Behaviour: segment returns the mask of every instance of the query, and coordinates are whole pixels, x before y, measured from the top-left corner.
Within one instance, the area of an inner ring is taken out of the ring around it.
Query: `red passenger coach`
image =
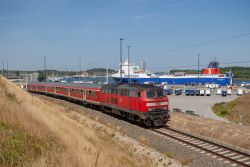
[[[120,116],[126,119],[131,120],[142,123],[149,127],[152,126],[162,126],[166,124],[170,117],[168,111],[168,99],[164,92],[161,88],[151,85],[119,85],[111,84],[107,85],[87,84],[81,84],[59,83],[52,83],[43,82],[39,83],[29,83],[27,87],[28,91],[38,93],[64,98],[69,100],[80,101],[84,104],[96,108],[103,110],[101,111],[112,113]]]

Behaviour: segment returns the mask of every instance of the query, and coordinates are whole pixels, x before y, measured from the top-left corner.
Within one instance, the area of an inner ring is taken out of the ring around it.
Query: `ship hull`
[[[160,83],[165,82],[169,84],[179,85],[192,84],[192,83],[205,85],[206,84],[212,83],[221,85],[222,86],[226,86],[231,84],[232,82],[232,81],[231,77],[171,77],[173,78],[170,77],[166,78],[128,78],[122,78],[122,83],[133,83],[144,84],[148,82],[152,82],[158,84],[162,84]],[[120,78],[116,77],[113,77],[113,78],[116,82],[120,82]]]

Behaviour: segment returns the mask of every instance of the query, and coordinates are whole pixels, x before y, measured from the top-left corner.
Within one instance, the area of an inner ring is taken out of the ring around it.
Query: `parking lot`
[[[213,112],[211,108],[215,103],[224,102],[228,102],[238,97],[235,94],[224,97],[223,97],[220,95],[213,94],[210,96],[185,96],[184,94],[177,96],[173,94],[172,95],[168,95],[169,99],[170,110],[173,110],[173,108],[179,108],[183,111],[185,112],[187,110],[192,110],[197,114],[202,117],[209,118],[222,121],[226,121],[226,120],[220,117],[219,117],[215,114]]]

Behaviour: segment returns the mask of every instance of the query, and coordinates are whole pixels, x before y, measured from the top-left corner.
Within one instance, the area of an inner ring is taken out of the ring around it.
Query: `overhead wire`
[[[185,45],[178,47],[170,49],[159,51],[147,53],[142,54],[134,58],[147,57],[145,56],[150,56],[163,53],[172,52],[178,50],[184,49],[192,47],[204,45],[218,42],[226,40],[238,38],[248,36],[250,35],[250,32],[246,33],[244,33],[236,35],[224,37],[222,38],[211,40],[197,43]]]
[[[168,69],[183,68],[189,68],[196,67],[199,65],[191,65],[187,66],[170,66],[162,67],[150,68],[153,69]],[[243,61],[229,62],[219,63],[225,65],[234,64],[238,64],[249,63],[250,61],[250,60],[246,60],[248,61]],[[199,66],[201,67],[205,67],[208,65],[203,64],[201,65]]]

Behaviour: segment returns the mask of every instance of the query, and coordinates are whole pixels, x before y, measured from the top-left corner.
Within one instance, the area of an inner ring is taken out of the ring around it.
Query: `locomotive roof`
[[[127,84],[121,85],[113,84],[109,84],[107,85],[103,85],[103,88],[112,88],[123,89],[138,90],[149,90],[156,89],[160,89],[162,88],[152,85],[136,84],[132,85],[133,84],[129,85],[125,85]]]
[[[101,88],[102,85],[98,84],[94,84],[80,83],[74,84],[76,83],[68,83],[52,82],[32,82],[29,84],[36,84],[47,85],[60,86],[75,87],[81,87],[96,88]]]

